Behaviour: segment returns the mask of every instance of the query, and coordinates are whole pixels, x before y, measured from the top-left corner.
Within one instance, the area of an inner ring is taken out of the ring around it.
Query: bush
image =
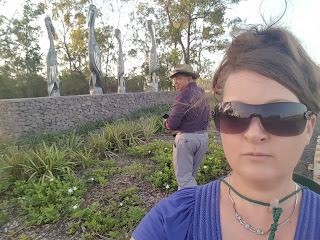
[[[42,184],[33,179],[28,181],[24,180],[19,180],[14,183],[15,187],[12,192],[13,202],[19,206],[19,211],[21,215],[26,222],[27,225],[39,225],[56,222],[63,218],[69,217],[79,206],[83,201],[83,197],[86,190],[83,181],[77,179],[75,175],[65,175],[61,180],[57,179],[45,179]]]

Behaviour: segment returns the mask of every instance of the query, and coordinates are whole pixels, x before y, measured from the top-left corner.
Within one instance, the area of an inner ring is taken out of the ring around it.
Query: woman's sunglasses
[[[313,111],[308,111],[306,106],[302,103],[290,102],[280,102],[258,105],[253,105],[236,102],[224,102],[216,105],[212,112],[212,116],[215,123],[216,129],[222,133],[229,134],[236,134],[244,132],[248,128],[253,117],[257,117],[259,118],[264,129],[270,134],[278,136],[296,136],[301,134],[305,128],[307,120],[311,119],[312,114],[316,114]]]

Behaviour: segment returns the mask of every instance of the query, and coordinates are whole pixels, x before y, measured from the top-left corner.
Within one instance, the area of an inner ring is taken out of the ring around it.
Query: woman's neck
[[[237,175],[235,172],[227,180],[230,184],[236,191],[244,196],[253,200],[259,201],[261,202],[270,203],[271,200],[276,199],[281,199],[285,197],[294,192],[296,187],[294,181],[292,180],[292,176],[288,176],[280,179],[273,179],[269,181],[252,181],[251,179]]]

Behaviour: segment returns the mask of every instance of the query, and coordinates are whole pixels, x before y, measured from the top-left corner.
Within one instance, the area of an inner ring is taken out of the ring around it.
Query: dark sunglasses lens
[[[222,133],[229,134],[237,134],[245,131],[248,127],[252,118],[257,117],[259,118],[265,130],[272,135],[281,136],[295,136],[300,135],[304,130],[306,125],[306,121],[304,114],[307,110],[306,106],[300,103],[288,102],[283,102],[257,105],[253,105],[235,102],[228,102],[219,104],[215,108],[215,113],[214,118],[217,129]]]
[[[251,119],[249,118],[243,118],[227,115],[222,115],[220,118],[220,132],[227,134],[236,134],[240,133],[244,131],[248,128]]]
[[[273,135],[280,136],[288,136],[286,137],[300,135],[304,130],[307,122],[305,118],[304,119],[304,115],[300,114],[301,115],[294,116],[290,118],[286,119],[277,119],[279,120],[265,118],[262,120],[262,124],[265,130],[269,133]]]

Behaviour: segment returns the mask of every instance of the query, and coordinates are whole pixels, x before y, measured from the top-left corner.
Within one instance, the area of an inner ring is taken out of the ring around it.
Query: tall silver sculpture
[[[115,29],[115,37],[117,38],[119,45],[119,49],[118,66],[118,93],[126,93],[125,82],[123,77],[124,73],[124,65],[123,56],[122,47],[121,36],[121,32],[119,29]]]
[[[158,91],[158,81],[156,73],[156,70],[158,70],[158,65],[156,49],[155,33],[153,21],[151,20],[147,20],[147,27],[149,31],[151,38],[152,45],[151,48],[149,55],[149,72],[151,83],[151,91]]]
[[[47,73],[48,91],[49,97],[58,97],[60,96],[59,85],[57,79],[57,73],[58,75],[57,66],[57,53],[56,53],[54,44],[55,30],[52,24],[52,22],[50,17],[46,17],[45,20],[45,24],[47,29],[48,35],[50,41],[50,45],[46,60],[47,66]]]
[[[94,33],[94,28],[95,20],[97,13],[97,9],[95,5],[91,4],[89,8],[88,18],[89,34],[89,66],[91,73],[90,81],[89,84],[90,94],[103,94],[102,87],[101,78],[102,80],[101,73],[101,53],[98,45],[95,38]]]

